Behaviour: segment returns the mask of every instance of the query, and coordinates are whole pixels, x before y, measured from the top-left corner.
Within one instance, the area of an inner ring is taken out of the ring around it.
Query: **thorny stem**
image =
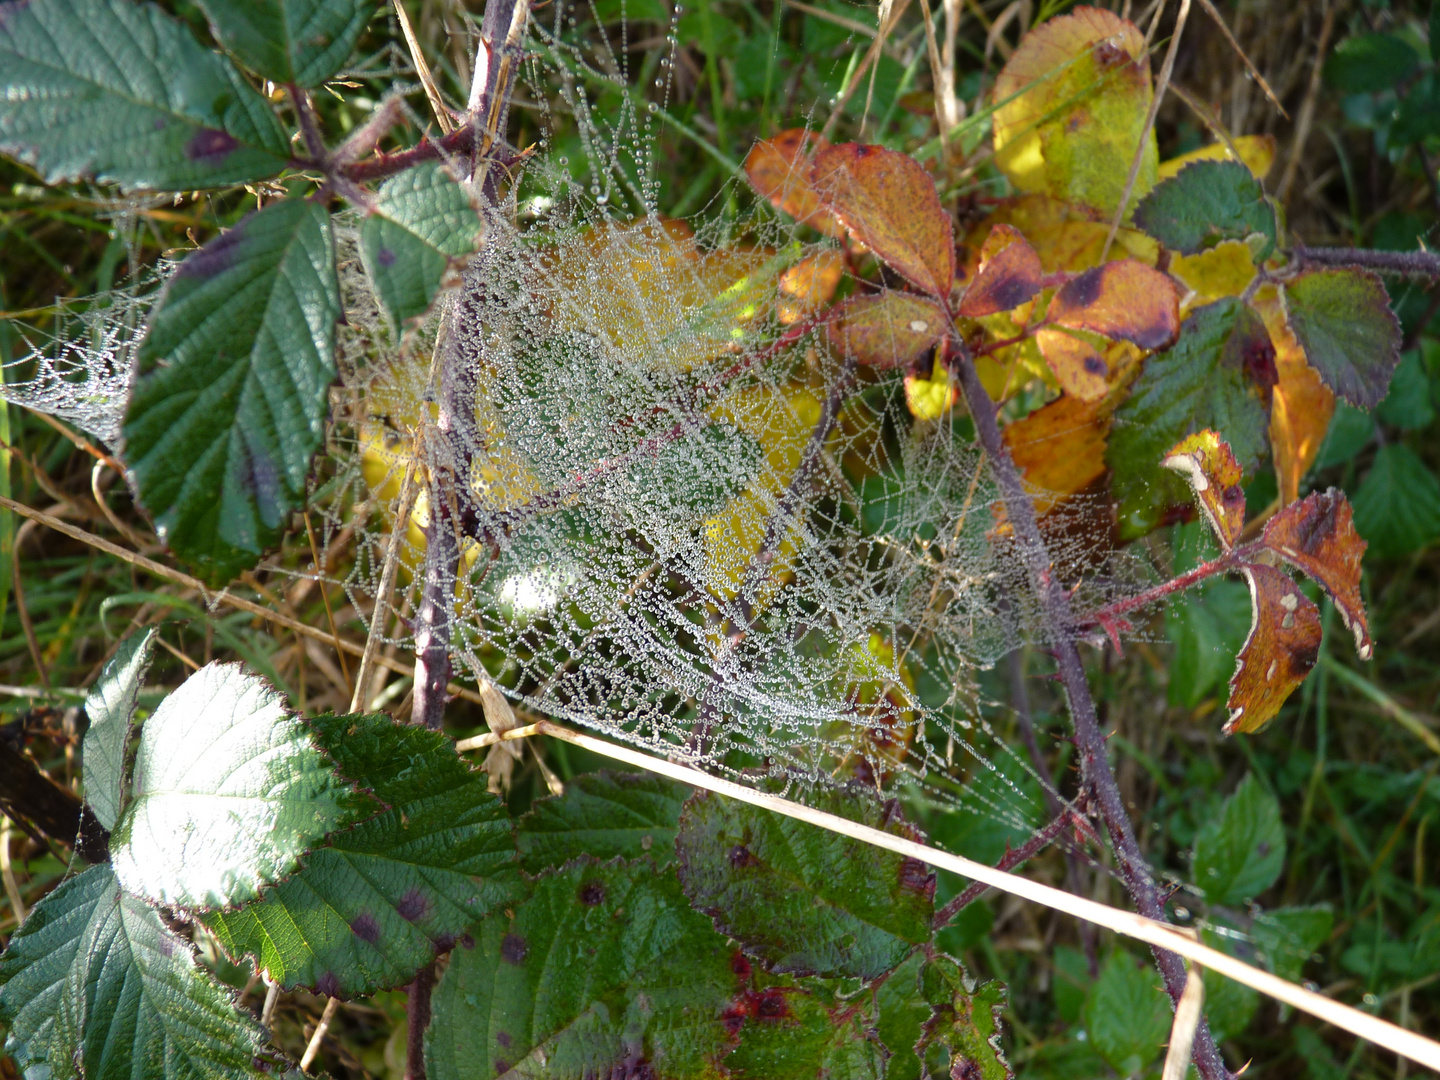
[[[1069,706],[1084,785],[1107,827],[1123,881],[1141,915],[1163,922],[1167,921],[1159,892],[1141,852],[1110,764],[1084,667],[1072,636],[1073,619],[1066,590],[1054,574],[1053,562],[1040,533],[1034,507],[1000,433],[993,404],[971,360],[957,340],[958,354],[952,360],[980,443],[989,456],[1019,548],[1041,603],[1046,630],[1055,654]],[[1193,1060],[1203,1080],[1228,1080],[1230,1074],[1219,1054],[1206,1022],[1202,1019],[1194,1041]],[[1172,1001],[1178,1003],[1188,976],[1179,955],[1157,947],[1153,951]]]
[[[1070,811],[1062,811],[1051,823],[1034,834],[1020,847],[1008,849],[995,868],[1005,872],[1014,869],[1040,853],[1057,839],[1072,822]],[[982,882],[974,882],[963,890],[933,916],[932,927],[937,930],[944,928],[959,912],[986,892],[989,886]]]
[[[1303,266],[1368,269],[1396,275],[1440,278],[1440,254],[1428,251],[1393,251],[1341,248],[1311,248],[1297,243],[1290,254],[1294,261]]]

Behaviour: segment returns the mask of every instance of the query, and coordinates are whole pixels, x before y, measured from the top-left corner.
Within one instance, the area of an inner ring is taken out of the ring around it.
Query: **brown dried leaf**
[[[1169,451],[1161,464],[1186,476],[1224,551],[1231,551],[1243,530],[1245,518],[1245,494],[1242,486],[1243,472],[1229,445],[1214,430],[1206,429],[1184,438]]]
[[[782,324],[789,325],[819,309],[831,299],[844,273],[844,259],[836,249],[826,249],[797,263],[782,274],[779,280],[780,299],[777,308],[777,317]]]
[[[901,291],[851,298],[842,305],[826,329],[832,346],[844,354],[854,356],[858,363],[883,369],[905,366],[933,348],[947,330],[948,321],[934,301]]]
[[[1226,734],[1257,732],[1274,717],[1289,694],[1300,684],[1316,663],[1322,636],[1318,609],[1283,571],[1262,564],[1246,564],[1241,567],[1250,587],[1252,602],[1252,627],[1237,660],[1237,668],[1230,682],[1229,717],[1223,729]]]
[[[1058,290],[1050,305],[1047,319],[1060,325],[1090,331],[1112,339],[1124,340],[1144,349],[1157,350],[1175,343],[1179,329],[1178,296],[1174,284],[1168,276],[1136,260],[1126,259],[1104,264],[1081,273]]]
[[[849,143],[827,148],[817,154],[811,174],[811,184],[823,201],[862,243],[895,271],[922,290],[939,298],[948,298],[955,277],[955,256],[951,218],[942,206],[932,178],[916,161],[904,154],[880,147]]]
[[[1081,338],[1063,330],[1046,327],[1037,331],[1036,340],[1041,353],[1066,394],[1084,401],[1094,401],[1104,397],[1108,389],[1107,377],[1108,367],[1095,347]]]
[[[978,318],[1013,309],[1033,298],[1040,290],[1044,274],[1039,255],[1019,231],[1010,225],[997,224],[992,229],[982,249],[979,269],[960,302],[958,310],[961,316]]]
[[[1343,493],[1332,488],[1285,507],[1268,522],[1262,537],[1265,546],[1318,583],[1332,599],[1346,626],[1354,636],[1357,652],[1362,659],[1369,659],[1373,651],[1364,604],[1360,592],[1361,560],[1367,545],[1355,529],[1351,507]]]
[[[806,224],[831,237],[842,238],[846,230],[835,217],[821,205],[821,200],[811,185],[808,152],[825,150],[829,141],[807,129],[797,128],[781,132],[772,139],[758,141],[745,160],[744,169],[754,189],[780,210],[794,218],[799,224]]]

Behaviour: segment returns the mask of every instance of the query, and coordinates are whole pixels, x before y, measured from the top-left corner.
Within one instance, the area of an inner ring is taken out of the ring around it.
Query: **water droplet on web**
[[[647,108],[652,115],[658,113],[659,109],[658,103],[652,101],[648,103]],[[650,126],[647,122],[647,130]]]

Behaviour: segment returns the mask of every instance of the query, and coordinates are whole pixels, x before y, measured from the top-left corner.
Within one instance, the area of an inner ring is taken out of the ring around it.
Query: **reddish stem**
[[[1048,847],[1071,824],[1072,814],[1066,809],[1045,827],[1033,835],[1018,848],[1008,849],[995,868],[1007,872],[1018,867]],[[935,914],[931,926],[936,930],[944,928],[959,912],[986,892],[989,886],[981,882],[973,882]]]

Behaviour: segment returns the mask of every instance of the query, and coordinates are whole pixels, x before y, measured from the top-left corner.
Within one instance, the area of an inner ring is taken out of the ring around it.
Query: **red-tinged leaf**
[[[1229,718],[1223,729],[1225,734],[1257,732],[1274,717],[1289,694],[1301,683],[1317,661],[1322,635],[1318,609],[1283,571],[1265,565],[1248,564],[1241,567],[1250,587],[1253,608],[1251,630],[1237,659],[1237,669],[1230,682]]]
[[[758,141],[745,160],[744,169],[753,187],[778,209],[794,218],[798,223],[812,226],[822,233],[838,238],[844,235],[845,229],[835,217],[821,205],[821,200],[811,185],[808,155],[811,150],[820,151],[828,147],[828,140],[806,129],[798,128],[781,132],[772,139]]]
[[[858,363],[884,369],[907,365],[934,347],[947,329],[948,319],[935,303],[923,297],[901,292],[887,292],[882,294],[857,297],[845,302],[828,325],[828,335],[832,345],[846,355],[854,356]]]
[[[955,256],[951,220],[941,204],[933,180],[925,170],[909,156],[880,147],[850,143],[831,147],[817,154],[810,178],[814,189],[851,232],[889,266],[923,291],[938,297],[949,297],[955,274]]]
[[[1318,270],[1299,275],[1284,285],[1285,304],[1291,328],[1310,364],[1338,396],[1358,407],[1372,409],[1384,399],[1399,358],[1401,330],[1380,277],[1367,270]]]
[[[1107,376],[1108,366],[1093,345],[1077,336],[1063,330],[1045,327],[1036,333],[1038,347],[1065,393],[1086,402],[1100,400],[1108,390]]]
[[[1040,290],[1044,273],[1039,255],[1019,231],[1010,225],[999,224],[994,226],[982,249],[981,260],[977,273],[962,299],[958,310],[960,315],[977,318],[1010,310],[1032,299]]]
[[[1286,507],[1270,520],[1263,533],[1263,543],[1283,559],[1316,581],[1332,599],[1346,626],[1354,635],[1357,651],[1362,659],[1369,659],[1373,651],[1364,604],[1360,593],[1361,559],[1367,546],[1354,527],[1351,506],[1342,492],[1333,488]]]
[[[1091,331],[1112,339],[1128,341],[1143,349],[1155,350],[1164,348],[1175,342],[1179,329],[1178,295],[1175,285],[1168,276],[1136,260],[1126,259],[1107,263],[1084,272],[1065,284],[1055,295],[1048,312],[1049,320],[1063,326]]]
[[[1245,521],[1245,494],[1242,487],[1243,471],[1229,445],[1213,430],[1205,429],[1182,440],[1171,449],[1163,461],[1164,466],[1186,475],[1199,503],[1225,552],[1231,550],[1239,538]]]
[[[844,273],[844,261],[840,252],[834,249],[826,249],[799,262],[782,273],[779,280],[780,299],[777,308],[777,317],[782,324],[790,325],[818,309],[830,301]]]

